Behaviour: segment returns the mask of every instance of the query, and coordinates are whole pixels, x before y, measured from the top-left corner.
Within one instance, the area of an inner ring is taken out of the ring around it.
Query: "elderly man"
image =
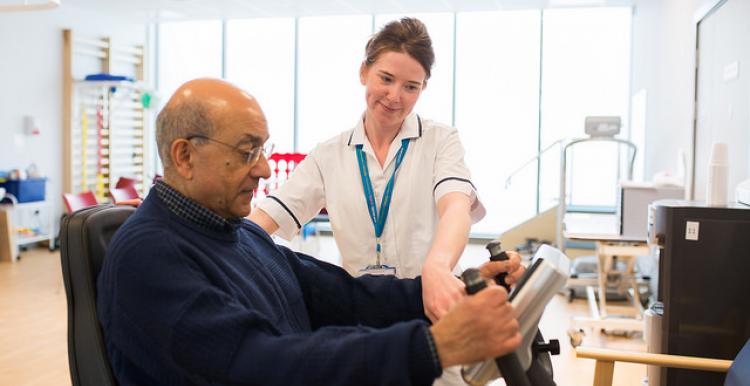
[[[262,149],[269,136],[264,116],[254,97],[221,80],[197,79],[180,86],[157,118],[157,143],[166,174],[112,240],[98,283],[99,315],[115,375],[121,385],[430,385],[446,366],[469,363],[511,352],[521,343],[517,324],[503,288],[495,286],[459,302],[444,318],[431,326],[423,313],[420,279],[400,280],[390,277],[367,276],[355,279],[341,269],[276,245],[259,226],[243,218],[249,214],[252,193],[261,177],[268,177],[270,171]],[[482,266],[486,278],[505,270],[520,275],[517,258],[510,263],[498,262]]]

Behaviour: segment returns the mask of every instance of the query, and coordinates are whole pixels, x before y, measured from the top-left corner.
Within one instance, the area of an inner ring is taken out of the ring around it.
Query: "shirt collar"
[[[422,134],[422,124],[421,119],[413,110],[405,119],[399,132],[394,141],[400,141],[406,138],[419,138]],[[348,139],[347,145],[352,146],[360,145],[364,144],[367,140],[364,127],[364,113],[354,128]]]
[[[158,180],[154,187],[160,199],[164,202],[171,212],[179,217],[194,223],[209,230],[224,232],[232,231],[238,227],[241,223],[241,218],[237,218],[225,219],[209,209],[192,200],[170,186],[162,180]]]

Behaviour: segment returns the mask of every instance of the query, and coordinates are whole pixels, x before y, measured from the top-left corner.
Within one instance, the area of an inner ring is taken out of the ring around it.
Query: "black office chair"
[[[62,268],[68,307],[68,353],[71,378],[73,386],[113,386],[117,384],[112,372],[100,324],[98,320],[96,308],[97,278],[102,266],[108,244],[115,232],[136,209],[128,206],[99,205],[79,210],[64,218],[61,227],[61,252]]]

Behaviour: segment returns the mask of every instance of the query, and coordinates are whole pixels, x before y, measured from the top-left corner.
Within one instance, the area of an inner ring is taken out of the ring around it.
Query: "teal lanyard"
[[[356,151],[362,183],[370,217],[374,227],[376,239],[376,254],[377,258],[376,265],[380,265],[381,244],[380,240],[388,214],[391,201],[396,174],[407,150],[409,145],[409,139],[407,138],[402,140],[402,145],[396,155],[395,165],[393,173],[384,190],[379,213],[377,209],[375,197],[369,174],[366,157],[362,149],[362,144],[356,145]]]

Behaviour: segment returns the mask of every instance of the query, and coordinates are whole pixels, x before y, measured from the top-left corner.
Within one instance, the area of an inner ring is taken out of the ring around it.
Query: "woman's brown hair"
[[[426,74],[425,80],[429,79],[431,72],[431,68],[434,63],[434,54],[431,39],[424,24],[419,19],[406,17],[399,20],[392,21],[387,24],[370,38],[365,48],[365,64],[368,66],[372,65],[383,52],[399,52],[406,53],[420,63]]]

